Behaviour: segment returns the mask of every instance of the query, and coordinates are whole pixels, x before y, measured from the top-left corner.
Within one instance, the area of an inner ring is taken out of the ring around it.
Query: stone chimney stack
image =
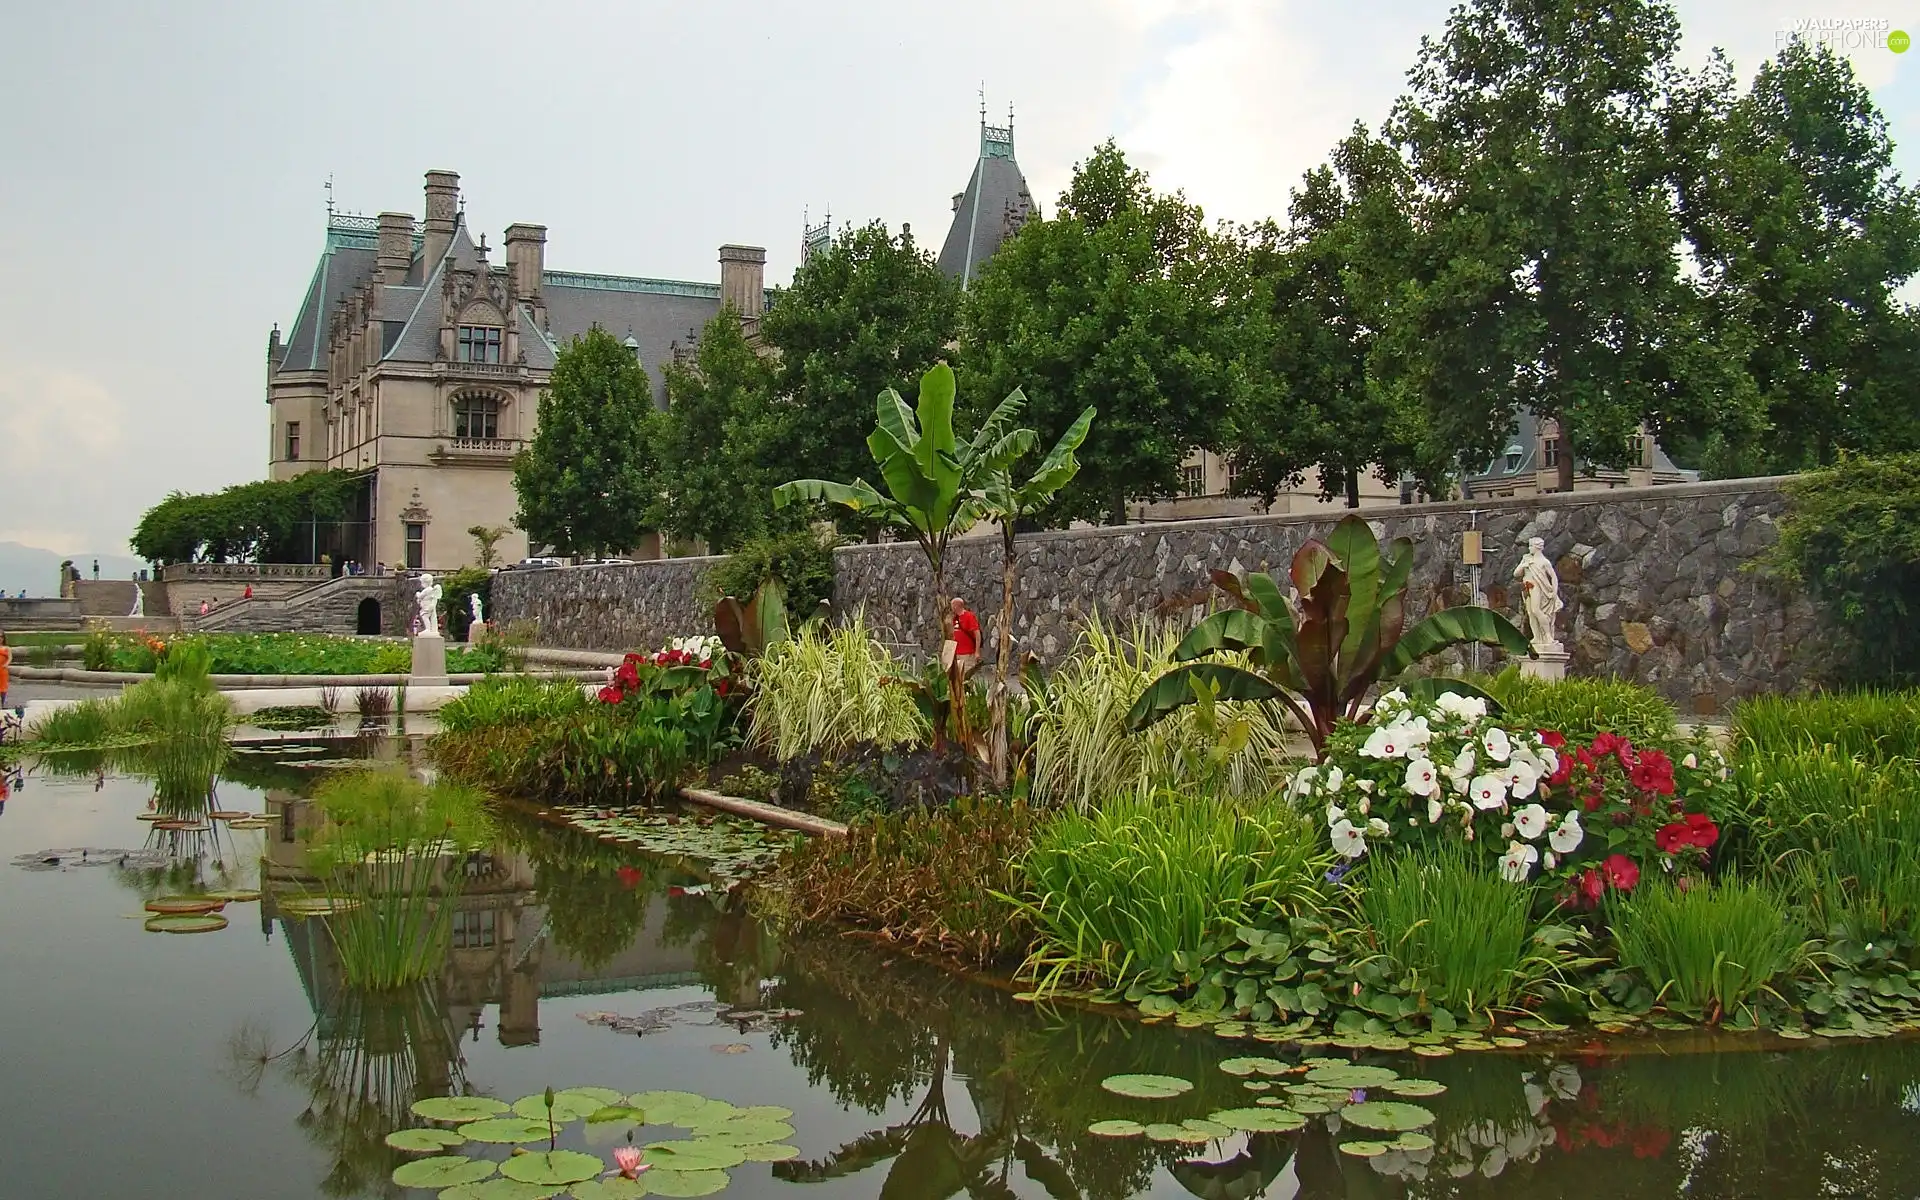
[[[423,251],[423,279],[429,277],[449,249],[458,220],[459,204],[458,174],[450,171],[432,170],[425,174],[425,233]]]
[[[719,258],[721,273],[721,299],[736,309],[745,323],[756,326],[764,308],[764,276],[766,253],[765,248],[730,244],[719,248]]]
[[[380,282],[388,287],[403,284],[412,259],[412,234],[413,222],[410,213],[382,212],[378,218],[377,264]]]
[[[535,307],[540,305],[542,275],[544,271],[544,244],[546,240],[546,226],[516,222],[505,229],[506,261],[516,296]]]

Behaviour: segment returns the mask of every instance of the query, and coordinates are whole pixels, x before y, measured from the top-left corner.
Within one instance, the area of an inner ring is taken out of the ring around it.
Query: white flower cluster
[[[719,637],[711,635],[694,635],[672,639],[667,649],[689,653],[697,660],[711,660],[723,652],[723,643]]]
[[[1372,810],[1386,798],[1375,791],[1384,785],[1357,773],[1362,770],[1396,779],[1416,807],[1424,799],[1426,823],[1437,824],[1453,812],[1470,840],[1476,814],[1499,812],[1505,817],[1500,832],[1510,843],[1501,861],[1501,875],[1512,883],[1526,880],[1537,863],[1549,869],[1580,845],[1584,837],[1578,810],[1565,812],[1557,819],[1537,800],[1514,806],[1544,793],[1540,783],[1558,769],[1558,755],[1534,734],[1481,725],[1487,714],[1485,700],[1445,692],[1431,702],[1412,700],[1397,689],[1382,696],[1373,709],[1373,724],[1348,771],[1335,762],[1306,768],[1295,775],[1288,793],[1297,801],[1323,800],[1334,850],[1354,860],[1366,854],[1368,838],[1391,838],[1394,827]],[[1407,824],[1418,827],[1418,816],[1408,816]],[[1545,836],[1546,849],[1533,845]],[[1404,761],[1403,773],[1392,770]]]

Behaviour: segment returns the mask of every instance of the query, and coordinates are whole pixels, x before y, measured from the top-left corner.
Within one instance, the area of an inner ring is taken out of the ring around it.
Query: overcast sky
[[[549,268],[717,281],[716,248],[725,241],[767,246],[770,282],[786,282],[796,262],[803,213],[907,223],[936,252],[976,151],[980,84],[996,122],[1015,104],[1017,158],[1049,214],[1076,161],[1109,135],[1163,187],[1182,187],[1212,215],[1250,220],[1284,213],[1288,190],[1357,118],[1374,125],[1386,114],[1422,36],[1442,29],[1447,0],[990,0],[937,4],[906,0],[458,3],[160,0],[34,4],[13,0],[0,56],[0,538],[65,552],[121,551],[138,514],[170,490],[203,491],[262,476],[266,460],[265,343],[271,325],[290,326],[322,245],[326,179],[344,211],[421,210],[424,170],[458,170],[471,227],[495,243],[514,220],[547,224]],[[1687,60],[1723,46],[1747,75],[1800,17],[1902,18],[1899,7],[1748,0],[1682,0]],[[1911,79],[1919,50],[1854,55],[1900,140],[1920,143],[1920,92]]]

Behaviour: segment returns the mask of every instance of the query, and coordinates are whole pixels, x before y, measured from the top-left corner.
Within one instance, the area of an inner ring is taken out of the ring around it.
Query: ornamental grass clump
[[[1019,909],[1038,931],[1038,943],[1023,968],[1045,990],[1072,981],[1119,987],[1139,978],[1174,979],[1196,975],[1209,958],[1232,942],[1237,929],[1319,913],[1326,903],[1325,871],[1332,858],[1319,849],[1311,825],[1277,797],[1250,803],[1162,791],[1148,797],[1122,796],[1088,812],[1066,811],[1045,827],[1019,865],[1025,888]]]
[[[1760,696],[1742,702],[1733,715],[1733,736],[1738,756],[1831,748],[1842,755],[1858,757],[1874,763],[1902,759],[1920,762],[1920,691],[1861,691],[1797,697]]]
[[[1498,877],[1460,845],[1378,859],[1368,867],[1356,902],[1359,916],[1373,935],[1379,951],[1394,961],[1415,993],[1458,1013],[1513,1007],[1535,974],[1529,961],[1531,890],[1514,887]]]
[[[860,612],[844,624],[828,629],[810,622],[787,640],[772,647],[753,666],[753,690],[747,705],[755,743],[784,761],[814,752],[833,755],[867,742],[884,747],[925,744],[932,731],[916,705],[909,689],[895,682],[906,675],[900,662],[872,636]]]
[[[1048,703],[1036,709],[1027,723],[1033,756],[1031,794],[1036,803],[1085,811],[1115,797],[1140,797],[1184,780],[1190,764],[1216,746],[1217,731],[1202,706],[1186,705],[1138,732],[1128,730],[1128,713],[1143,690],[1173,666],[1181,634],[1171,626],[1137,623],[1124,638],[1094,615],[1083,631],[1074,652],[1047,681]],[[1232,714],[1245,723],[1246,743],[1226,760],[1217,783],[1223,794],[1255,798],[1272,790],[1286,755],[1288,724],[1276,709],[1245,707]]]
[[[1604,732],[1625,738],[1637,745],[1671,750],[1679,739],[1676,715],[1672,707],[1657,691],[1617,678],[1573,678],[1551,681],[1522,675],[1512,669],[1489,683],[1487,690],[1501,706],[1501,723],[1513,729],[1558,732],[1571,742],[1588,743]]]
[[[503,676],[479,681],[441,708],[438,715],[442,730],[449,733],[461,733],[507,725],[522,725],[558,719],[587,709],[593,703],[582,686],[575,682],[539,679],[525,676]]]
[[[1685,888],[1661,882],[1609,905],[1609,918],[1622,966],[1641,972],[1666,1008],[1715,1023],[1752,1005],[1804,961],[1806,931],[1794,917],[1784,896],[1763,883],[1728,877],[1715,881],[1695,881]]]

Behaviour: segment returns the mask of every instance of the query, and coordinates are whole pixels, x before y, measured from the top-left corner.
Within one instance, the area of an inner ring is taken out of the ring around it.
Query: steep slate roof
[[[664,403],[664,364],[669,360],[672,344],[688,345],[690,330],[695,334],[721,310],[719,285],[548,272],[543,275],[542,295],[548,314],[548,334],[554,347],[562,347],[597,324],[623,342],[630,334],[638,344],[641,361],[653,382],[656,403]],[[534,365],[534,350],[527,349],[529,365]],[[522,338],[522,347],[526,350],[529,339]]]
[[[1519,446],[1521,452],[1518,465],[1511,469],[1507,467],[1504,455],[1497,457],[1477,473],[1468,475],[1465,481],[1469,489],[1497,485],[1516,476],[1530,475],[1543,468],[1536,461],[1541,430],[1540,420],[1530,411],[1523,408],[1516,413],[1514,434],[1509,446]],[[1690,482],[1698,482],[1699,471],[1678,467],[1656,440],[1653,449],[1652,470],[1656,478],[1665,475],[1681,477]]]
[[[960,280],[963,286],[971,281],[1008,235],[1040,211],[1014,158],[1012,130],[982,125],[980,154],[965,192],[961,196],[937,264],[946,275]]]
[[[330,230],[327,244],[287,339],[278,370],[301,371],[324,369],[325,335],[329,316],[340,299],[352,294],[372,277],[377,262],[373,249],[348,244],[351,239],[339,238]]]

